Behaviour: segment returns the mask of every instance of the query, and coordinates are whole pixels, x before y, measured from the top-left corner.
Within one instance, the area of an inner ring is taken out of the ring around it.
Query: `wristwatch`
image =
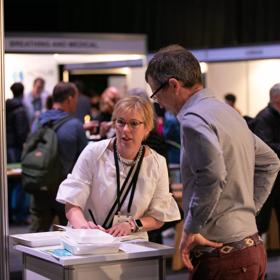
[[[141,231],[143,229],[143,225],[140,219],[135,219],[134,222],[136,227],[135,232]]]

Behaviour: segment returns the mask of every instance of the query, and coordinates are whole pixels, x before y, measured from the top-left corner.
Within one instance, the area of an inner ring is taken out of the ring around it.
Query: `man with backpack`
[[[57,190],[60,183],[72,169],[80,153],[87,144],[87,140],[85,134],[82,124],[79,120],[70,116],[75,112],[77,104],[77,89],[75,85],[71,83],[59,82],[54,88],[52,96],[53,100],[53,105],[52,109],[45,112],[40,115],[36,129],[27,141],[22,157],[23,185],[26,190],[32,194],[31,209],[32,222],[31,227],[32,232],[48,231],[52,225],[54,217],[58,216],[60,224],[66,225],[67,221],[65,214],[64,206],[55,200]]]

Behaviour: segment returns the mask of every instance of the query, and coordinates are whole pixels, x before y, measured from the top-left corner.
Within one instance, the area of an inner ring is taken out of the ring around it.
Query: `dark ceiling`
[[[265,43],[280,43],[279,12],[280,4],[279,0],[172,0],[130,0],[108,1],[102,0],[98,1],[90,0],[73,1],[57,0],[4,0],[4,19],[6,32],[66,32],[119,33],[142,33],[148,35],[148,48],[150,52],[158,49],[170,43],[178,43],[187,48],[203,48]]]

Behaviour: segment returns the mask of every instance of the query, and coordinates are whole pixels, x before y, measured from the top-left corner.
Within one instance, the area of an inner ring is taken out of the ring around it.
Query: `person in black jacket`
[[[278,156],[280,159],[280,83],[276,83],[270,90],[270,100],[268,105],[264,109],[259,112],[254,120],[254,125],[253,129],[254,133],[258,136],[265,142],[269,145]],[[278,222],[279,234],[280,236],[280,174],[279,172],[275,182],[271,193],[257,217],[257,223],[258,229],[260,234],[267,232],[269,225],[271,214],[273,208],[275,209]]]
[[[6,101],[6,126],[7,148],[7,163],[16,163],[20,162],[23,145],[26,139],[30,129],[27,112],[25,107],[22,102],[23,98],[24,87],[22,83],[16,81],[10,88],[13,94],[13,98]],[[28,197],[26,193],[22,190],[21,180],[18,178],[9,178],[8,182],[9,186],[9,221],[17,223],[26,223],[28,216]]]
[[[22,83],[17,82],[13,84],[10,88],[13,93],[13,99],[7,99],[6,104],[6,122],[7,144],[8,151],[7,155],[8,163],[20,162],[20,160],[23,144],[25,141],[30,130],[26,108],[24,106],[22,101],[23,99],[23,95],[24,87]]]

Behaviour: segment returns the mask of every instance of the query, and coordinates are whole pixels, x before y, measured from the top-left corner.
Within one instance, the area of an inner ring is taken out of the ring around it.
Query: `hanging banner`
[[[5,52],[14,53],[85,53],[96,54],[103,53],[101,54],[112,53],[125,53],[146,54],[146,35],[112,34],[85,34],[71,33],[67,34],[63,33],[59,34],[42,34],[34,33],[30,34],[12,33],[8,33],[5,37]]]

